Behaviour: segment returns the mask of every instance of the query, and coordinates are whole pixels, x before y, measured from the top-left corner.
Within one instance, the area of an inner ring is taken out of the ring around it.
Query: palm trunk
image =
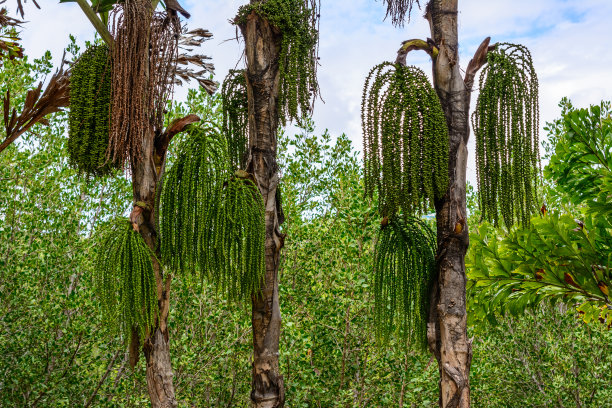
[[[132,180],[135,206],[130,219],[136,224],[141,235],[149,247],[157,255],[153,259],[157,291],[158,307],[158,318],[143,346],[143,350],[146,358],[146,378],[152,408],[177,408],[177,403],[172,379],[173,375],[170,359],[169,344],[169,336],[167,324],[169,308],[170,275],[164,276],[162,268],[158,261],[160,258],[159,243],[154,215],[156,210],[156,189],[162,174],[163,165],[169,140],[165,141],[159,145],[155,144],[155,135],[151,134],[143,143],[142,156],[132,167]]]
[[[465,257],[469,242],[468,230],[466,223],[466,182],[467,144],[469,136],[469,114],[470,92],[460,73],[458,53],[457,18],[458,0],[431,0],[427,7],[426,17],[429,21],[433,38],[439,49],[439,53],[433,64],[434,86],[439,97],[448,123],[450,145],[449,158],[449,187],[446,194],[436,205],[438,251],[437,256],[439,268],[437,281],[433,291],[428,338],[432,350],[438,362],[440,378],[439,389],[439,406],[445,408],[470,407],[469,373],[472,355],[471,341],[467,338],[466,290]]]
[[[281,321],[278,290],[278,274],[280,250],[283,246],[284,236],[279,232],[279,227],[282,222],[278,192],[279,174],[276,160],[278,120],[279,62],[281,34],[264,19],[252,12],[244,24],[240,26],[245,41],[247,68],[247,83],[250,143],[247,170],[254,175],[265,203],[266,240],[265,261],[266,266],[265,279],[261,292],[252,296],[253,355],[251,401],[254,408],[275,408],[284,406],[284,385],[279,366],[279,344]]]

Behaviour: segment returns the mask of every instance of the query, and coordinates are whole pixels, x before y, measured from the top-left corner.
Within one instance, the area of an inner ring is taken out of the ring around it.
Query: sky
[[[460,65],[464,69],[483,39],[490,35],[493,42],[521,43],[530,49],[540,84],[540,127],[559,116],[558,102],[567,95],[575,106],[582,107],[612,99],[612,50],[610,46],[612,18],[612,0],[459,0],[459,23]],[[403,40],[430,37],[428,24],[422,17],[423,11],[415,7],[410,23],[401,28],[393,27],[389,19],[385,21],[385,6],[381,0],[321,0],[320,53],[319,81],[322,99],[316,102],[313,116],[318,132],[328,129],[332,135],[346,134],[354,143],[357,149],[361,150],[360,102],[365,77],[372,67],[384,61],[393,61]],[[38,57],[49,49],[58,63],[70,34],[76,35],[79,45],[93,39],[95,32],[76,3],[59,4],[58,0],[38,0],[42,10],[36,9],[30,0],[25,3],[26,21],[21,36],[28,55]],[[215,79],[221,82],[229,70],[241,65],[243,44],[236,40],[237,30],[229,21],[247,0],[184,0],[180,3],[193,15],[187,22],[189,29],[206,28],[215,36],[201,47],[201,53],[211,56],[216,68]],[[406,62],[431,73],[431,64],[424,52],[411,52]],[[468,179],[475,182],[474,142],[471,136],[469,148]],[[176,99],[185,99],[187,89],[176,89]],[[10,8],[16,0],[10,0],[4,5]],[[546,138],[542,129],[540,139]],[[473,95],[472,106],[477,101]]]

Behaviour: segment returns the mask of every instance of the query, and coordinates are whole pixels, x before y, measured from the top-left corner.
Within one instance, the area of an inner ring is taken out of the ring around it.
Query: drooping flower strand
[[[213,224],[214,237],[211,246],[217,266],[209,271],[209,276],[216,284],[219,291],[225,293],[228,299],[233,300],[250,299],[251,295],[259,291],[265,274],[265,212],[263,199],[251,175],[243,171],[238,171],[225,185]]]
[[[224,182],[229,176],[227,149],[224,139],[216,128],[200,126],[193,126],[176,147],[176,157],[172,165],[166,170],[161,189],[159,218],[162,260],[167,267],[176,272],[200,272],[205,274],[217,266],[211,258],[212,254],[211,249],[213,237],[212,222],[217,213],[216,208],[219,204]]]
[[[104,320],[108,326],[120,332],[125,342],[129,343],[133,333],[137,333],[140,338],[141,344],[154,324],[157,313],[157,299],[155,277],[152,260],[153,254],[138,232],[134,231],[130,222],[123,217],[109,222],[103,230],[96,260],[96,272],[95,279],[101,303]]]
[[[279,30],[282,36],[279,62],[280,84],[278,105],[281,124],[294,120],[299,121],[302,117],[309,114],[313,103],[319,92],[317,77],[318,54],[319,4],[316,0],[268,0],[242,6],[239,11],[234,21],[239,26],[246,24],[247,16],[254,11]]]
[[[227,142],[230,162],[234,169],[238,169],[243,168],[248,145],[248,104],[245,73],[244,70],[230,70],[223,83],[221,91],[222,102],[223,124],[222,130]]]
[[[412,217],[396,217],[388,218],[388,224],[380,228],[375,247],[374,261],[375,327],[376,336],[379,341],[386,342],[395,333],[415,348],[426,349],[426,336],[430,293],[437,269],[435,260],[436,246],[435,234],[422,220]]]
[[[480,92],[472,120],[477,148],[476,152],[479,202],[483,218],[498,225],[500,217],[508,228],[516,222],[527,225],[532,214],[536,212],[538,207],[537,188],[540,179],[538,81],[528,49],[521,45],[502,43],[493,51],[488,53],[487,64],[480,75]]]
[[[366,80],[362,100],[362,120],[366,194],[372,197],[376,190],[378,194],[380,215],[384,217],[400,213],[411,214],[430,210],[434,206],[434,201],[445,194],[448,184],[448,162],[449,146],[447,125],[438,97],[422,70],[415,67],[406,67],[386,62],[373,67]]]
[[[104,45],[96,45],[87,49],[72,66],[70,81],[70,87],[69,136],[67,145],[70,164],[82,174],[90,176],[102,176],[111,173],[117,166],[107,161],[106,156],[109,140],[110,106],[111,90],[111,61],[108,47]]]

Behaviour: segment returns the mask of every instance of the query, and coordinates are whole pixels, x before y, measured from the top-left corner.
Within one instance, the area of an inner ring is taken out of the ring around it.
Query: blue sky
[[[540,84],[541,126],[558,116],[557,104],[563,96],[569,96],[577,107],[612,99],[612,53],[610,46],[612,19],[612,0],[563,1],[559,0],[459,0],[460,64],[464,69],[480,42],[487,36],[491,36],[493,42],[516,42],[524,44],[531,50]],[[380,0],[322,0],[319,79],[324,103],[318,101],[315,106],[314,119],[319,132],[326,128],[333,134],[346,133],[361,150],[360,103],[364,79],[371,67],[385,60],[393,60],[402,40],[432,36],[419,8],[414,9],[411,22],[402,28],[394,28],[389,21],[384,21],[385,7]],[[58,0],[40,0],[42,10],[36,10],[30,1],[26,5],[26,23],[22,36],[29,55],[39,56],[48,48],[58,60],[71,32],[80,43],[92,39],[95,33],[75,3],[58,4]],[[236,37],[236,30],[228,21],[247,0],[183,0],[181,4],[193,14],[188,23],[190,28],[202,27],[210,30],[215,36],[201,48],[202,53],[212,56],[218,81],[222,80],[229,69],[234,68],[241,57],[242,45],[235,40],[225,41]],[[410,53],[407,63],[419,66],[427,73],[432,69],[425,53]],[[475,181],[473,139],[471,138],[468,178]],[[176,93],[177,98],[184,98],[186,91],[178,89]]]

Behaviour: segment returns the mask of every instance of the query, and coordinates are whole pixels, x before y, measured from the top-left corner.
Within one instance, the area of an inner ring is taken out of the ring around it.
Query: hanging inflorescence
[[[214,236],[210,248],[217,263],[216,267],[209,271],[209,276],[217,285],[218,291],[225,292],[229,300],[249,299],[252,294],[259,291],[264,278],[265,270],[265,213],[263,199],[252,175],[240,170],[225,185],[212,227]]]
[[[111,87],[111,61],[108,47],[104,45],[97,45],[89,48],[82,54],[72,67],[70,79],[70,102],[68,151],[70,164],[81,173],[90,176],[101,176],[111,173],[116,166],[106,160],[106,154],[109,142],[109,134]]]
[[[479,202],[483,217],[497,225],[501,216],[506,226],[510,226],[517,222],[527,226],[531,215],[538,209],[537,188],[540,172],[539,142],[538,138],[539,120],[538,81],[529,52],[525,46],[502,43],[493,51],[488,53],[487,64],[480,75],[480,92],[472,121],[477,147],[477,171],[479,191]]]
[[[424,349],[427,343],[427,324],[429,308],[429,295],[436,272],[436,241],[434,232],[420,219],[409,217],[391,217],[385,226],[381,227],[376,242],[374,260],[375,330],[378,341],[386,342],[394,332],[413,347]]]
[[[448,161],[449,149],[448,132],[445,117],[438,97],[422,70],[385,62],[373,68],[366,80],[362,102],[362,124],[364,135],[365,192],[372,198],[374,191],[378,191],[379,211],[383,217],[400,213],[411,214],[433,208],[434,201],[445,194],[448,184]]]
[[[227,141],[230,161],[233,168],[238,169],[243,168],[248,145],[248,104],[245,73],[244,70],[230,70],[223,83],[221,91],[223,120],[223,134]]]
[[[419,7],[419,0],[383,0],[383,2],[387,7],[387,12],[385,18],[390,16],[392,20],[392,24],[396,26],[402,26],[407,16],[408,22],[410,19],[410,14],[415,2]]]
[[[171,167],[166,171],[161,188],[159,218],[161,245],[161,254],[164,264],[174,271],[198,271],[205,274],[216,267],[216,262],[212,258],[213,235],[212,223],[217,214],[217,208],[221,199],[223,184],[228,176],[227,148],[224,140],[216,129],[197,126],[190,129],[186,136],[177,147],[177,156]]]
[[[244,299],[259,290],[265,271],[265,216],[263,199],[251,175],[241,170],[228,180],[229,163],[225,141],[219,134],[211,129],[195,128],[178,148],[179,152],[175,161],[164,177],[160,200],[160,217],[161,250],[163,263],[174,271],[195,272],[207,277],[217,286],[218,291],[225,293],[230,300]]]
[[[152,252],[148,247],[139,233],[133,230],[132,225],[127,219],[122,218],[110,222],[106,227],[103,233],[96,260],[96,283],[100,296],[104,319],[109,326],[117,329],[122,333],[125,343],[129,342],[133,333],[137,333],[142,343],[156,319],[157,303],[155,276],[152,261]]]
[[[118,163],[130,165],[141,159],[143,141],[155,131],[160,131],[163,124],[163,115],[174,81],[179,34],[176,25],[171,23],[165,13],[153,13],[151,0],[127,0],[119,6],[119,11],[115,13],[113,27],[115,42],[113,49],[113,77],[112,115],[108,156]]]
[[[317,80],[318,48],[319,3],[315,0],[268,0],[246,5],[241,7],[235,20],[236,25],[245,25],[247,16],[254,11],[266,20],[280,31],[282,36],[279,62],[280,84],[278,105],[281,123],[293,120],[299,121],[301,117],[310,113],[314,100],[318,94],[319,88]]]

